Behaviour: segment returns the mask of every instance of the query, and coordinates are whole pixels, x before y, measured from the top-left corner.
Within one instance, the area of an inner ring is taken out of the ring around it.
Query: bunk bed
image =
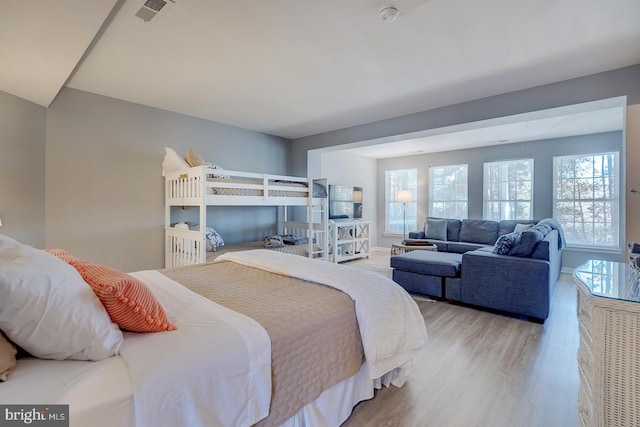
[[[179,267],[206,262],[216,256],[206,250],[207,206],[284,206],[283,220],[279,227],[282,234],[296,236],[307,242],[294,248],[287,246],[279,250],[313,258],[327,259],[327,228],[328,224],[327,203],[327,179],[318,179],[225,170],[207,165],[203,165],[165,173],[165,268]],[[172,223],[171,208],[176,206],[183,207],[199,207],[199,224],[197,230],[176,228]],[[306,222],[288,220],[290,215],[288,207],[307,207]],[[248,248],[245,243],[239,250]],[[234,249],[226,248],[225,252]]]

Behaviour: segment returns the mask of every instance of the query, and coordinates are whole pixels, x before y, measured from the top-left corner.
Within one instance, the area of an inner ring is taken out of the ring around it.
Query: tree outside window
[[[568,246],[578,247],[598,247],[619,248],[619,152],[609,153],[554,157],[554,216],[563,226]]]
[[[484,163],[484,219],[495,220],[532,219],[533,209],[533,159],[523,159]]]
[[[447,218],[457,218],[464,219],[468,217],[468,165],[433,166],[429,168],[429,216]]]

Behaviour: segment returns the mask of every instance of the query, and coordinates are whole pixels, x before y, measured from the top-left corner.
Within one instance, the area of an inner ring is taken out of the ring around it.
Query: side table
[[[400,255],[404,253],[416,250],[423,250],[437,252],[437,247],[435,244],[417,245],[407,245],[400,243],[393,243],[391,249],[391,256]]]
[[[577,286],[577,315],[579,323],[580,342],[577,359],[580,382],[578,397],[578,422],[580,426],[613,426],[620,427],[637,426],[640,419],[640,403],[637,392],[640,388],[640,275],[627,264],[600,260],[591,260],[575,269],[573,276]]]

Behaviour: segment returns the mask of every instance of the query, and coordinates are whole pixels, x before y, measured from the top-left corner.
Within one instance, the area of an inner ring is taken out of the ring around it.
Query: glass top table
[[[632,302],[640,302],[640,272],[633,269],[628,264],[616,262],[599,260],[590,260],[574,270],[574,277],[590,291],[592,295],[607,298]]]

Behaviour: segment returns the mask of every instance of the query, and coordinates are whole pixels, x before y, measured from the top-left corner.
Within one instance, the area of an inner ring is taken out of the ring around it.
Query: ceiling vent
[[[144,4],[138,11],[135,16],[139,17],[141,19],[146,22],[148,22],[157,15],[160,11],[166,4],[167,2],[163,0],[147,0]]]

